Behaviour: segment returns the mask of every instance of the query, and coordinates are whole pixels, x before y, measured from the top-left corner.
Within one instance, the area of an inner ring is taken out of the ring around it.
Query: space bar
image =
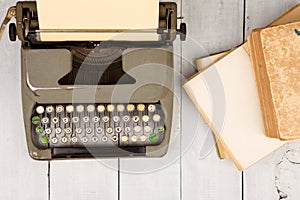
[[[139,156],[144,156],[147,148],[143,147],[101,147],[99,148],[53,148],[52,153],[52,157],[55,158],[64,158],[68,157],[68,158],[72,157],[76,158],[77,157],[118,157]]]

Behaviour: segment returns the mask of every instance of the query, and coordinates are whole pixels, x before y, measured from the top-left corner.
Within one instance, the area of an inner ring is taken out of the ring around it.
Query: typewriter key
[[[58,117],[54,117],[52,120],[53,123],[56,124],[60,121],[59,120]]]
[[[49,118],[45,117],[43,118],[42,119],[42,123],[44,124],[48,124],[49,122]]]
[[[119,122],[120,118],[119,116],[114,116],[113,119],[114,122]]]
[[[114,131],[113,130],[111,127],[108,127],[106,130],[107,133],[110,134]]]
[[[73,143],[77,143],[78,142],[78,138],[76,137],[72,137],[71,140]]]
[[[131,138],[132,143],[133,142],[137,142],[137,136],[133,135]]]
[[[93,121],[94,123],[98,123],[100,119],[98,118],[100,117],[95,116],[94,118],[93,116]]]
[[[144,122],[148,122],[150,118],[149,117],[148,115],[144,115],[142,118],[143,123]]]
[[[42,126],[37,126],[39,127],[36,127],[35,131],[36,129],[36,133],[41,134],[39,133],[43,133],[44,130]]]
[[[153,133],[149,136],[149,140],[154,143],[158,141],[158,135],[154,133]]]
[[[70,127],[68,128],[67,128],[64,130],[66,134],[71,134],[72,133],[72,129]]]
[[[127,138],[129,137],[125,135],[121,137],[121,139],[123,142],[127,142],[129,138]]]
[[[87,107],[87,111],[91,113],[92,112],[94,112],[95,108],[95,106],[93,105],[88,105]]]
[[[119,133],[122,131],[122,128],[120,127],[116,127],[115,130],[118,134]]]
[[[163,129],[165,128],[161,126],[157,128],[157,129],[159,133],[163,133],[165,129]]]
[[[56,112],[59,113],[63,112],[64,111],[64,107],[62,105],[58,105],[57,107],[56,105]]]
[[[102,139],[103,142],[107,142],[108,141],[108,137],[107,136],[103,136]]]
[[[134,116],[132,119],[134,123],[135,121],[135,123],[139,121],[139,116]]]
[[[113,112],[115,108],[115,106],[111,104],[110,103],[107,107],[107,111],[109,112]]]
[[[152,130],[150,126],[145,126],[144,129],[145,132],[148,133],[152,131],[150,130]]]
[[[64,144],[65,143],[68,141],[68,138],[66,137],[62,137],[61,140]]]
[[[128,133],[132,130],[131,129],[130,127],[125,127],[125,132]]]
[[[125,115],[124,117],[123,115],[123,120],[124,122],[128,122],[130,119],[131,118],[127,115]]]
[[[118,140],[118,138],[115,134],[112,138],[113,143],[114,142],[117,142]]]
[[[145,110],[145,105],[143,104],[139,104],[137,107],[138,111],[142,111],[141,112]]]
[[[47,128],[46,130],[45,128],[45,133],[49,135],[52,133],[52,129],[51,128]]]
[[[75,131],[77,134],[81,134],[82,133],[82,129],[80,128],[76,128]]]
[[[66,107],[66,112],[71,113],[75,110],[74,109],[73,105],[69,105],[67,106]]]
[[[138,133],[139,132],[141,131],[141,126],[135,126],[134,129],[134,131]]]
[[[125,106],[123,104],[119,104],[118,106],[117,104],[117,111],[119,112],[123,112],[125,110]]]
[[[159,122],[161,118],[161,116],[157,114],[153,115],[153,121],[155,122]]]
[[[88,127],[86,129],[86,133],[89,134],[93,133],[92,132],[92,128]]]
[[[76,111],[79,113],[82,113],[84,110],[84,106],[83,105],[79,105],[76,107]]]
[[[132,104],[128,104],[127,107],[127,111],[129,112],[133,112],[135,110],[135,106]]]
[[[49,138],[46,136],[42,136],[40,139],[40,143],[43,144],[48,144],[49,142]]]
[[[109,121],[109,117],[107,116],[105,116],[101,119],[106,123]]]
[[[92,142],[96,143],[98,140],[98,138],[96,137],[92,137]]]
[[[44,112],[44,107],[43,106],[39,106],[36,108],[36,112],[39,114],[43,114]]]
[[[40,118],[38,116],[34,116],[32,119],[32,123],[34,124],[38,124],[40,122]]]
[[[102,133],[103,131],[104,130],[100,127],[97,127],[96,130],[97,133]]]
[[[63,119],[62,117],[62,120],[65,124],[69,122],[69,118],[68,117],[64,117]]]
[[[83,143],[87,143],[88,142],[88,138],[87,137],[83,137],[82,140]]]
[[[62,130],[60,127],[57,127],[55,130],[56,135],[57,134],[61,134]]]
[[[78,123],[79,121],[79,117],[73,117],[72,119],[73,123]]]
[[[97,110],[99,110],[97,111],[101,113],[105,111],[105,107],[102,105],[98,105]]]
[[[90,117],[86,116],[84,117],[83,118],[83,122],[88,123],[89,122],[89,118]]]
[[[47,106],[46,109],[47,114],[48,113],[52,113],[54,111],[54,107],[52,106]]]
[[[144,135],[143,134],[140,138],[142,142],[145,142],[147,139],[148,138]]]
[[[55,137],[54,136],[51,140],[53,144],[57,144],[58,143],[58,139]]]
[[[148,111],[151,112],[155,112],[156,108],[155,105],[151,104],[148,106]]]

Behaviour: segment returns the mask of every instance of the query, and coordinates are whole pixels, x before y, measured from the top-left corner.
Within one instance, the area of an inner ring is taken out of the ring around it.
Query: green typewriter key
[[[36,126],[36,133],[43,133],[44,130],[42,126],[38,126],[37,128]]]
[[[46,136],[42,136],[40,139],[40,143],[43,144],[48,144],[49,142],[49,138]]]
[[[160,126],[159,128],[158,126],[158,131],[159,133],[163,133],[164,131],[164,127]]]
[[[158,135],[154,133],[149,136],[149,140],[154,143],[158,141]]]
[[[36,116],[35,115],[32,119],[32,123],[35,124],[41,123],[40,122],[40,118]]]

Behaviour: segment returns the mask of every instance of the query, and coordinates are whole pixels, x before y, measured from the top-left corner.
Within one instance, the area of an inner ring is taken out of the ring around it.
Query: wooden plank
[[[244,199],[293,199],[292,197],[296,198],[295,195],[297,192],[295,188],[288,186],[300,184],[298,181],[290,176],[285,176],[287,170],[291,170],[291,173],[295,173],[298,167],[298,164],[293,164],[286,159],[287,152],[293,152],[300,143],[300,142],[295,142],[292,146],[288,145],[271,154],[266,158],[244,172]],[[278,0],[274,1],[252,0],[248,0],[246,4],[245,33],[247,36],[255,28],[263,27],[300,2],[295,0],[286,0],[282,1]],[[296,153],[295,155],[300,155]]]
[[[181,86],[179,72],[181,65],[180,49],[180,42],[176,41],[174,45],[175,55],[175,73],[174,100],[173,123],[170,142],[167,154],[161,158],[148,158],[126,159],[120,159],[120,200],[144,199],[146,200],[159,199],[157,200],[164,199],[180,200],[180,134],[181,136],[180,127],[180,106]]]
[[[182,193],[183,199],[223,199],[226,195],[226,199],[241,199],[242,193],[242,177],[240,171],[239,173],[230,159],[220,160],[217,153],[213,136],[203,119],[188,97],[184,94],[182,102],[182,130],[183,134],[182,143],[182,150],[183,154],[182,161]],[[243,40],[243,2],[238,0],[222,1],[195,1],[187,0],[183,5],[183,16],[188,25],[188,35],[189,39],[187,43],[183,43],[183,57],[184,61],[183,68],[183,75],[187,78],[195,73],[195,68],[194,63],[196,58],[223,51],[241,44]]]
[[[50,199],[55,200],[62,200],[85,199],[90,200],[95,199],[99,199],[118,200],[118,160],[116,159],[106,160],[94,160],[60,161],[52,161],[50,167]]]
[[[47,176],[48,170],[48,161],[35,161],[31,159],[28,153],[23,121],[21,95],[21,71],[20,42],[10,43],[8,35],[8,30],[6,30],[0,43],[0,67],[1,71],[0,76],[1,81],[0,92],[1,93],[0,104],[1,115],[0,126],[1,137],[0,144],[1,159],[0,170],[0,175],[1,179],[0,184],[0,199],[13,199],[17,200],[30,199],[48,200],[48,180]],[[3,19],[9,6],[16,5],[14,0],[0,2],[0,19]]]

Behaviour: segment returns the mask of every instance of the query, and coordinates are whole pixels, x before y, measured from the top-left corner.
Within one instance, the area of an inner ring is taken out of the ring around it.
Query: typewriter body
[[[171,132],[173,105],[173,50],[172,43],[179,31],[181,39],[184,39],[186,28],[183,23],[177,31],[177,8],[175,3],[160,3],[159,10],[159,26],[157,33],[161,39],[155,42],[137,41],[69,41],[46,42],[40,40],[39,23],[36,2],[18,2],[16,6],[9,9],[3,29],[11,17],[16,17],[16,23],[9,24],[9,35],[12,42],[18,37],[22,43],[21,52],[21,73],[23,113],[27,142],[30,156],[39,160],[96,157],[126,157],[131,156],[162,157],[167,151]]]

